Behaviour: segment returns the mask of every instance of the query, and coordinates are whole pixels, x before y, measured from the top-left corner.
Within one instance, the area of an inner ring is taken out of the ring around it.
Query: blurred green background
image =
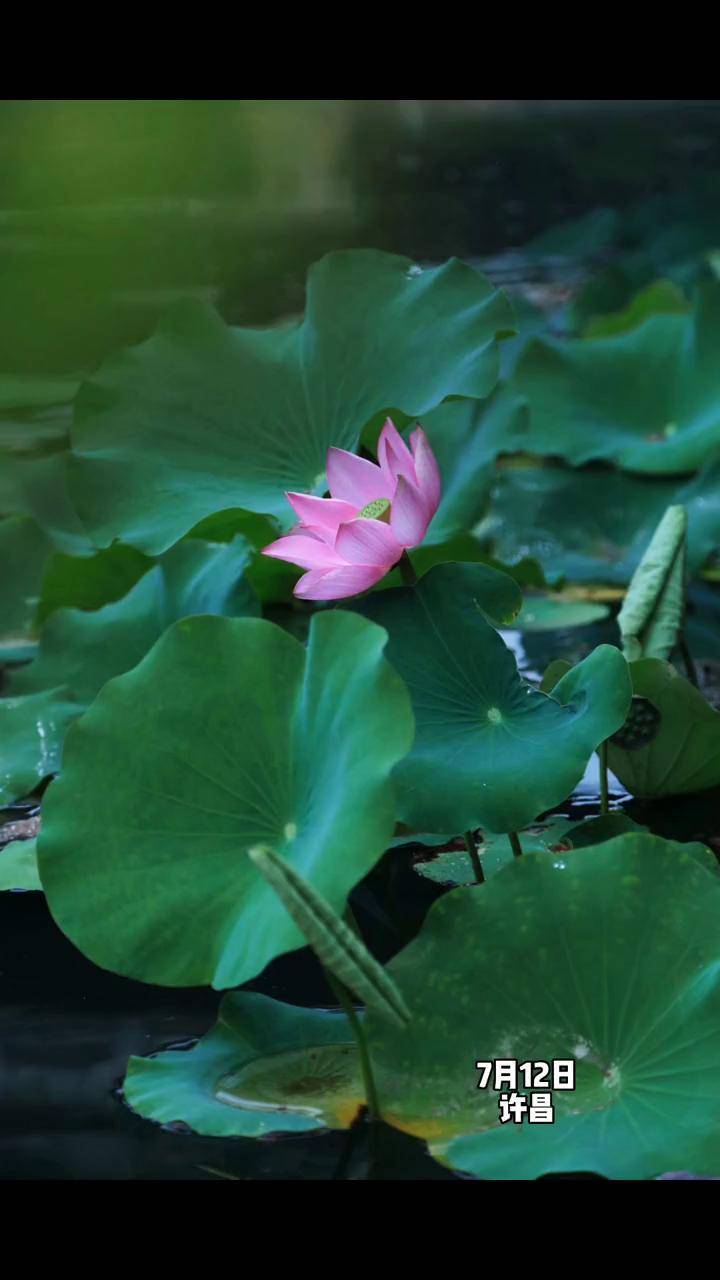
[[[427,261],[454,255],[483,261],[500,284],[508,263],[493,264],[493,256],[528,241],[557,223],[601,207],[621,210],[652,197],[699,205],[717,226],[720,161],[720,102],[710,101],[259,100],[57,101],[4,101],[0,109],[0,371],[26,373],[90,370],[115,346],[147,335],[165,304],[184,294],[212,301],[231,322],[262,323],[302,310],[306,266],[335,247],[379,247]]]

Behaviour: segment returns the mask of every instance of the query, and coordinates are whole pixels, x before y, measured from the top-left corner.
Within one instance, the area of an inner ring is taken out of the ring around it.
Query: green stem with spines
[[[324,969],[325,976],[329,986],[335,995],[346,1016],[357,1047],[366,1098],[368,1113],[371,1119],[380,1119],[380,1110],[370,1057],[364,1030],[348,991],[343,984],[332,975],[328,970]]]

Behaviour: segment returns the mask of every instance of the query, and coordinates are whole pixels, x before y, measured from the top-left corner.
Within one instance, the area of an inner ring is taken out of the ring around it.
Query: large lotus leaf
[[[223,997],[217,1024],[191,1050],[169,1050],[148,1058],[131,1056],[124,1084],[124,1096],[129,1105],[140,1114],[163,1125],[181,1121],[200,1134],[221,1137],[262,1137],[272,1133],[349,1127],[364,1102],[364,1092],[353,1037],[344,1013],[295,1007],[259,994],[236,992]]]
[[[612,646],[602,645],[561,680],[550,697],[536,690],[520,677],[513,655],[479,611],[479,573],[489,571],[477,565],[445,565],[434,568],[413,587],[378,593],[363,600],[357,608],[389,631],[388,656],[409,687],[416,719],[416,735],[412,751],[398,767],[398,818],[417,830],[462,831],[483,827],[498,832],[520,829],[568,796],[582,776],[591,752],[623,723],[630,700],[630,684],[624,657]]]
[[[717,347],[720,336],[720,285],[699,288],[693,315],[669,314],[651,315],[641,326],[619,336],[585,341],[536,340],[528,346],[516,369],[512,390],[528,399],[530,410],[529,430],[505,437],[504,449],[560,456],[577,465],[602,458],[632,471],[667,474],[697,470],[720,446],[720,389],[717,378]]]
[[[508,562],[522,555],[536,557],[548,576],[566,575],[569,579],[621,583],[628,582],[668,505],[683,504],[688,516],[688,568],[694,572],[720,544],[720,465],[714,463],[689,482],[592,469],[585,471],[553,466],[530,466],[502,469],[493,488],[491,512],[475,533],[492,541],[494,555]]]
[[[11,842],[0,849],[0,891],[15,890],[40,890],[41,886],[37,868],[36,847],[36,839],[19,839]]]
[[[351,888],[369,871],[392,837],[395,799],[388,775],[412,741],[412,717],[407,691],[383,656],[386,633],[352,613],[332,609],[313,617],[307,649],[279,627],[260,619],[187,618],[172,626],[135,670],[109,683],[67,737],[61,777],[49,789],[39,850],[40,874],[59,927],[97,964],[134,978],[169,985],[211,984],[219,988],[237,985],[257,975],[275,956],[303,945],[304,938],[275,894],[244,852],[269,845],[299,871],[339,913]]]
[[[248,559],[248,547],[241,537],[232,543],[214,546],[192,540],[175,546],[121,599],[93,612],[62,608],[53,613],[42,629],[36,660],[8,674],[8,697],[0,699],[0,802],[8,803],[33,789],[41,780],[58,770],[63,739],[68,725],[81,714],[107,680],[132,668],[146,653],[170,623],[191,613],[255,614],[259,608],[242,575]]]
[[[432,1153],[455,1167],[485,1178],[533,1178],[550,1172],[590,1171],[614,1178],[644,1178],[672,1168],[717,1174],[720,1164],[720,881],[712,870],[712,856],[700,846],[682,846],[647,835],[625,835],[600,846],[557,855],[527,854],[484,885],[447,894],[433,905],[418,938],[389,963],[389,971],[402,990],[413,1015],[408,1028],[398,1033],[368,1011],[366,1026],[383,1115],[392,1124],[428,1139]],[[536,1062],[573,1058],[576,1065],[576,1089],[554,1092],[555,1124],[499,1124],[497,1092],[479,1088],[474,1063],[506,1058]]]
[[[365,250],[330,254],[313,267],[309,275],[306,314],[303,323],[263,330],[229,328],[211,308],[187,302],[171,310],[153,338],[107,362],[82,389],[77,400],[73,436],[75,459],[73,492],[83,521],[102,546],[117,536],[149,553],[163,551],[203,517],[225,508],[240,507],[290,518],[284,490],[324,492],[327,447],[355,448],[364,424],[379,410],[396,408],[422,415],[451,395],[487,396],[497,377],[496,335],[513,327],[509,304],[480,274],[455,260],[425,272],[403,257]]]
[[[608,746],[608,761],[610,769],[633,795],[640,797],[654,797],[696,792],[720,784],[720,714],[707,703],[701,693],[667,662],[656,658],[646,658],[630,664],[634,697],[628,722]]]

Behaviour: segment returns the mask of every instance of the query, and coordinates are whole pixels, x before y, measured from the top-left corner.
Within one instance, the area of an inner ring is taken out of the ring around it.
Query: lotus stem
[[[508,833],[508,838],[515,858],[522,856],[522,849],[517,832],[512,831]]]
[[[324,971],[328,984],[335,995],[346,1016],[356,1043],[364,1086],[368,1113],[372,1120],[380,1119],[380,1110],[371,1062],[364,1030],[347,988],[326,969]]]
[[[483,884],[485,879],[474,836],[472,831],[467,831],[463,834],[477,884]]]
[[[403,550],[403,553],[398,563],[403,581],[407,586],[412,586],[416,584],[418,580],[417,575],[408,554],[407,550]]]
[[[606,739],[600,745],[598,750],[600,785],[600,814],[605,815],[609,813],[608,770],[608,744]]]

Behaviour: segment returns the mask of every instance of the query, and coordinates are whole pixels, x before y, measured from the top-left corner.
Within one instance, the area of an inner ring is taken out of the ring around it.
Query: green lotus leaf
[[[484,1178],[533,1178],[550,1172],[591,1171],[613,1178],[646,1178],[671,1168],[716,1174],[720,1166],[720,881],[711,869],[709,851],[632,833],[593,848],[550,856],[532,853],[516,860],[485,885],[446,894],[433,905],[418,938],[389,963],[388,971],[402,988],[413,1018],[400,1033],[368,1011],[365,1024],[383,1116],[391,1124],[427,1139],[434,1156],[454,1167]],[[498,1094],[490,1087],[479,1090],[475,1062],[509,1058],[522,1062],[576,1061],[576,1089],[553,1092],[554,1124],[498,1124]]]
[[[557,466],[528,466],[502,470],[495,482],[490,513],[475,531],[478,537],[491,540],[493,554],[502,561],[512,561],[522,555],[536,557],[547,576],[562,575],[573,581],[628,583],[668,505],[683,504],[688,517],[688,570],[694,573],[715,549],[720,549],[720,463],[708,466],[689,482],[599,470],[578,471]]]
[[[389,634],[388,656],[410,689],[416,721],[414,748],[397,768],[398,818],[416,830],[463,831],[484,827],[497,832],[521,829],[568,796],[582,776],[591,752],[624,722],[631,694],[626,662],[617,648],[601,645],[558,683],[551,698],[539,692],[520,677],[513,655],[480,612],[484,582],[476,565],[443,565],[432,570],[414,587],[378,593],[357,604],[360,611],[385,627]]]
[[[603,843],[627,832],[638,832],[646,830],[623,813],[611,813],[585,819],[578,824],[576,820],[556,817],[534,824],[517,834],[523,854],[533,852],[555,853]],[[470,858],[466,850],[452,849],[413,864],[413,869],[425,878],[449,886],[472,885],[476,882]],[[514,855],[506,834],[482,833],[477,848],[486,881],[512,862]]]
[[[583,335],[585,339],[609,337],[624,333],[643,323],[648,317],[656,314],[679,313],[687,313],[691,308],[683,291],[673,281],[661,279],[653,282],[637,292],[624,307],[616,311],[593,317],[586,326]]]
[[[457,535],[445,542],[436,544],[422,543],[409,554],[415,574],[420,577],[437,565],[450,563],[481,564],[510,578],[522,588],[542,588],[546,586],[544,575],[537,561],[526,556],[513,564],[507,564],[488,555],[479,540],[471,534]],[[382,591],[403,585],[401,570],[395,567],[373,590]],[[519,597],[514,597],[513,610],[517,608]],[[518,616],[513,618],[513,625],[518,625]]]
[[[675,648],[682,628],[685,606],[685,560],[687,519],[684,507],[677,505],[668,508],[658,526],[631,580],[617,620],[625,655],[630,662],[644,656],[668,659]]]
[[[531,594],[524,598],[522,609],[514,624],[519,630],[528,631],[556,630],[588,625],[606,618],[609,613],[609,607],[603,604],[586,601],[569,600],[557,595],[545,594]]]
[[[481,275],[456,260],[424,272],[402,257],[366,250],[332,253],[311,268],[304,322],[263,330],[229,328],[212,308],[189,302],[173,308],[152,338],[107,362],[81,389],[75,408],[73,494],[82,519],[100,546],[117,537],[151,554],[164,550],[202,518],[226,508],[245,508],[290,519],[284,491],[324,492],[327,447],[356,448],[364,424],[379,410],[398,408],[413,416],[426,413],[450,395],[487,396],[497,377],[496,335],[513,327],[509,304]]]
[[[93,555],[82,557],[53,552],[45,564],[37,613],[37,623],[41,624],[60,607],[93,611],[122,598],[153,565],[153,561],[135,549],[116,542],[109,547]]]
[[[43,627],[36,659],[8,675],[8,697],[0,698],[0,802],[8,803],[32,790],[44,778],[58,770],[63,739],[69,724],[81,714],[107,680],[134,667],[172,621],[192,613],[256,614],[258,605],[242,576],[249,554],[244,539],[238,538],[231,544],[213,546],[193,541],[178,544],[121,599],[93,612],[71,609],[57,609]]]
[[[187,618],[170,627],[135,670],[108,683],[66,739],[61,777],[48,789],[39,848],[40,873],[53,914],[63,931],[96,963],[125,975],[171,986],[212,983],[217,988],[235,986],[257,975],[275,956],[305,944],[301,932],[245,854],[251,847],[273,847],[340,913],[351,888],[369,871],[392,837],[395,803],[389,774],[412,741],[412,716],[406,688],[383,657],[386,633],[352,613],[334,609],[313,616],[307,649],[279,627],[260,619]]]
[[[608,765],[631,794],[645,798],[696,792],[720,784],[720,714],[707,703],[701,693],[669,663],[657,658],[644,658],[630,664],[634,697],[627,723],[608,744]]]
[[[37,870],[36,839],[23,839],[13,841],[0,849],[0,891],[13,890],[38,890],[42,888]]]
[[[295,1007],[259,994],[236,992],[223,997],[217,1025],[190,1050],[169,1050],[148,1058],[131,1056],[124,1084],[124,1096],[129,1105],[142,1116],[162,1124],[182,1122],[199,1134],[221,1137],[263,1137],[276,1132],[292,1132],[349,1127],[364,1102],[364,1092],[352,1033],[344,1013]]]
[[[638,327],[618,336],[585,341],[535,340],[526,349],[516,369],[512,391],[527,399],[530,409],[530,429],[504,439],[503,450],[562,456],[574,465],[605,459],[631,471],[664,474],[695,471],[720,447],[720,394],[716,374],[716,354],[720,324],[720,285],[700,287],[693,315],[655,314]]]

